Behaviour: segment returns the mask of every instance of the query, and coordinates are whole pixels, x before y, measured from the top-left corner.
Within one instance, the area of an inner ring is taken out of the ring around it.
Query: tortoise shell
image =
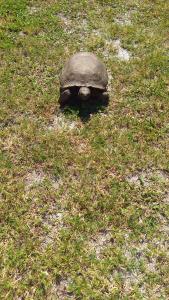
[[[95,54],[88,52],[80,52],[75,54],[68,60],[63,69],[60,78],[60,82],[61,88],[68,88],[76,86],[79,87],[83,86],[87,87],[91,87],[103,90],[106,90],[106,87],[108,83],[108,77],[106,69],[104,64],[99,60]]]

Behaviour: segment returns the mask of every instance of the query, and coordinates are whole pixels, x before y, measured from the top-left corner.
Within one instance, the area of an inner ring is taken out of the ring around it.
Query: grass
[[[168,267],[169,183],[169,81],[169,58],[168,21],[169,5],[167,1],[134,0],[96,1],[68,1],[0,0],[0,53],[1,57],[0,68],[1,129],[0,178],[0,264],[1,268],[0,289],[0,299],[148,299],[169,299]],[[106,64],[110,81],[109,85],[110,103],[105,109],[88,115],[88,120],[82,118],[78,110],[60,111],[58,103],[59,91],[59,74],[65,61],[70,55],[79,50],[95,52]],[[131,60],[126,61],[118,57],[118,50],[114,45],[115,40],[120,40],[122,48],[128,51]]]

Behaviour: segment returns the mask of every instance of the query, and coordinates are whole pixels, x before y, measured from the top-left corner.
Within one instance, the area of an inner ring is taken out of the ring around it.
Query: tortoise
[[[108,100],[107,86],[108,82],[108,76],[105,65],[99,60],[95,54],[88,52],[79,52],[70,57],[62,71],[60,78],[60,98],[59,100],[60,104],[65,104],[69,101],[72,96],[84,101],[88,100],[89,98],[94,99],[99,99]]]

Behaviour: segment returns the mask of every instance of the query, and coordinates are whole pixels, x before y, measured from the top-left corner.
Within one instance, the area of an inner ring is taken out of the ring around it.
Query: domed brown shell
[[[61,88],[67,88],[75,86],[79,86],[77,87],[83,86],[97,88],[102,90],[106,90],[106,87],[108,83],[108,77],[106,69],[104,64],[99,60],[95,54],[88,52],[80,52],[75,54],[68,60],[68,61],[62,71],[60,78],[60,82]]]

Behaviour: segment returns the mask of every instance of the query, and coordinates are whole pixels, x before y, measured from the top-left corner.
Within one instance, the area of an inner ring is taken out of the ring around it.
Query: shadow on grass
[[[63,113],[68,114],[66,113],[72,112],[79,116],[82,122],[87,122],[90,118],[92,114],[95,114],[99,112],[104,112],[109,103],[109,99],[99,99],[99,100],[95,98],[93,99],[89,99],[88,101],[84,102],[85,101],[81,101],[76,97],[72,98],[71,98],[68,104],[64,105],[61,105],[60,103],[60,108],[62,112]]]

